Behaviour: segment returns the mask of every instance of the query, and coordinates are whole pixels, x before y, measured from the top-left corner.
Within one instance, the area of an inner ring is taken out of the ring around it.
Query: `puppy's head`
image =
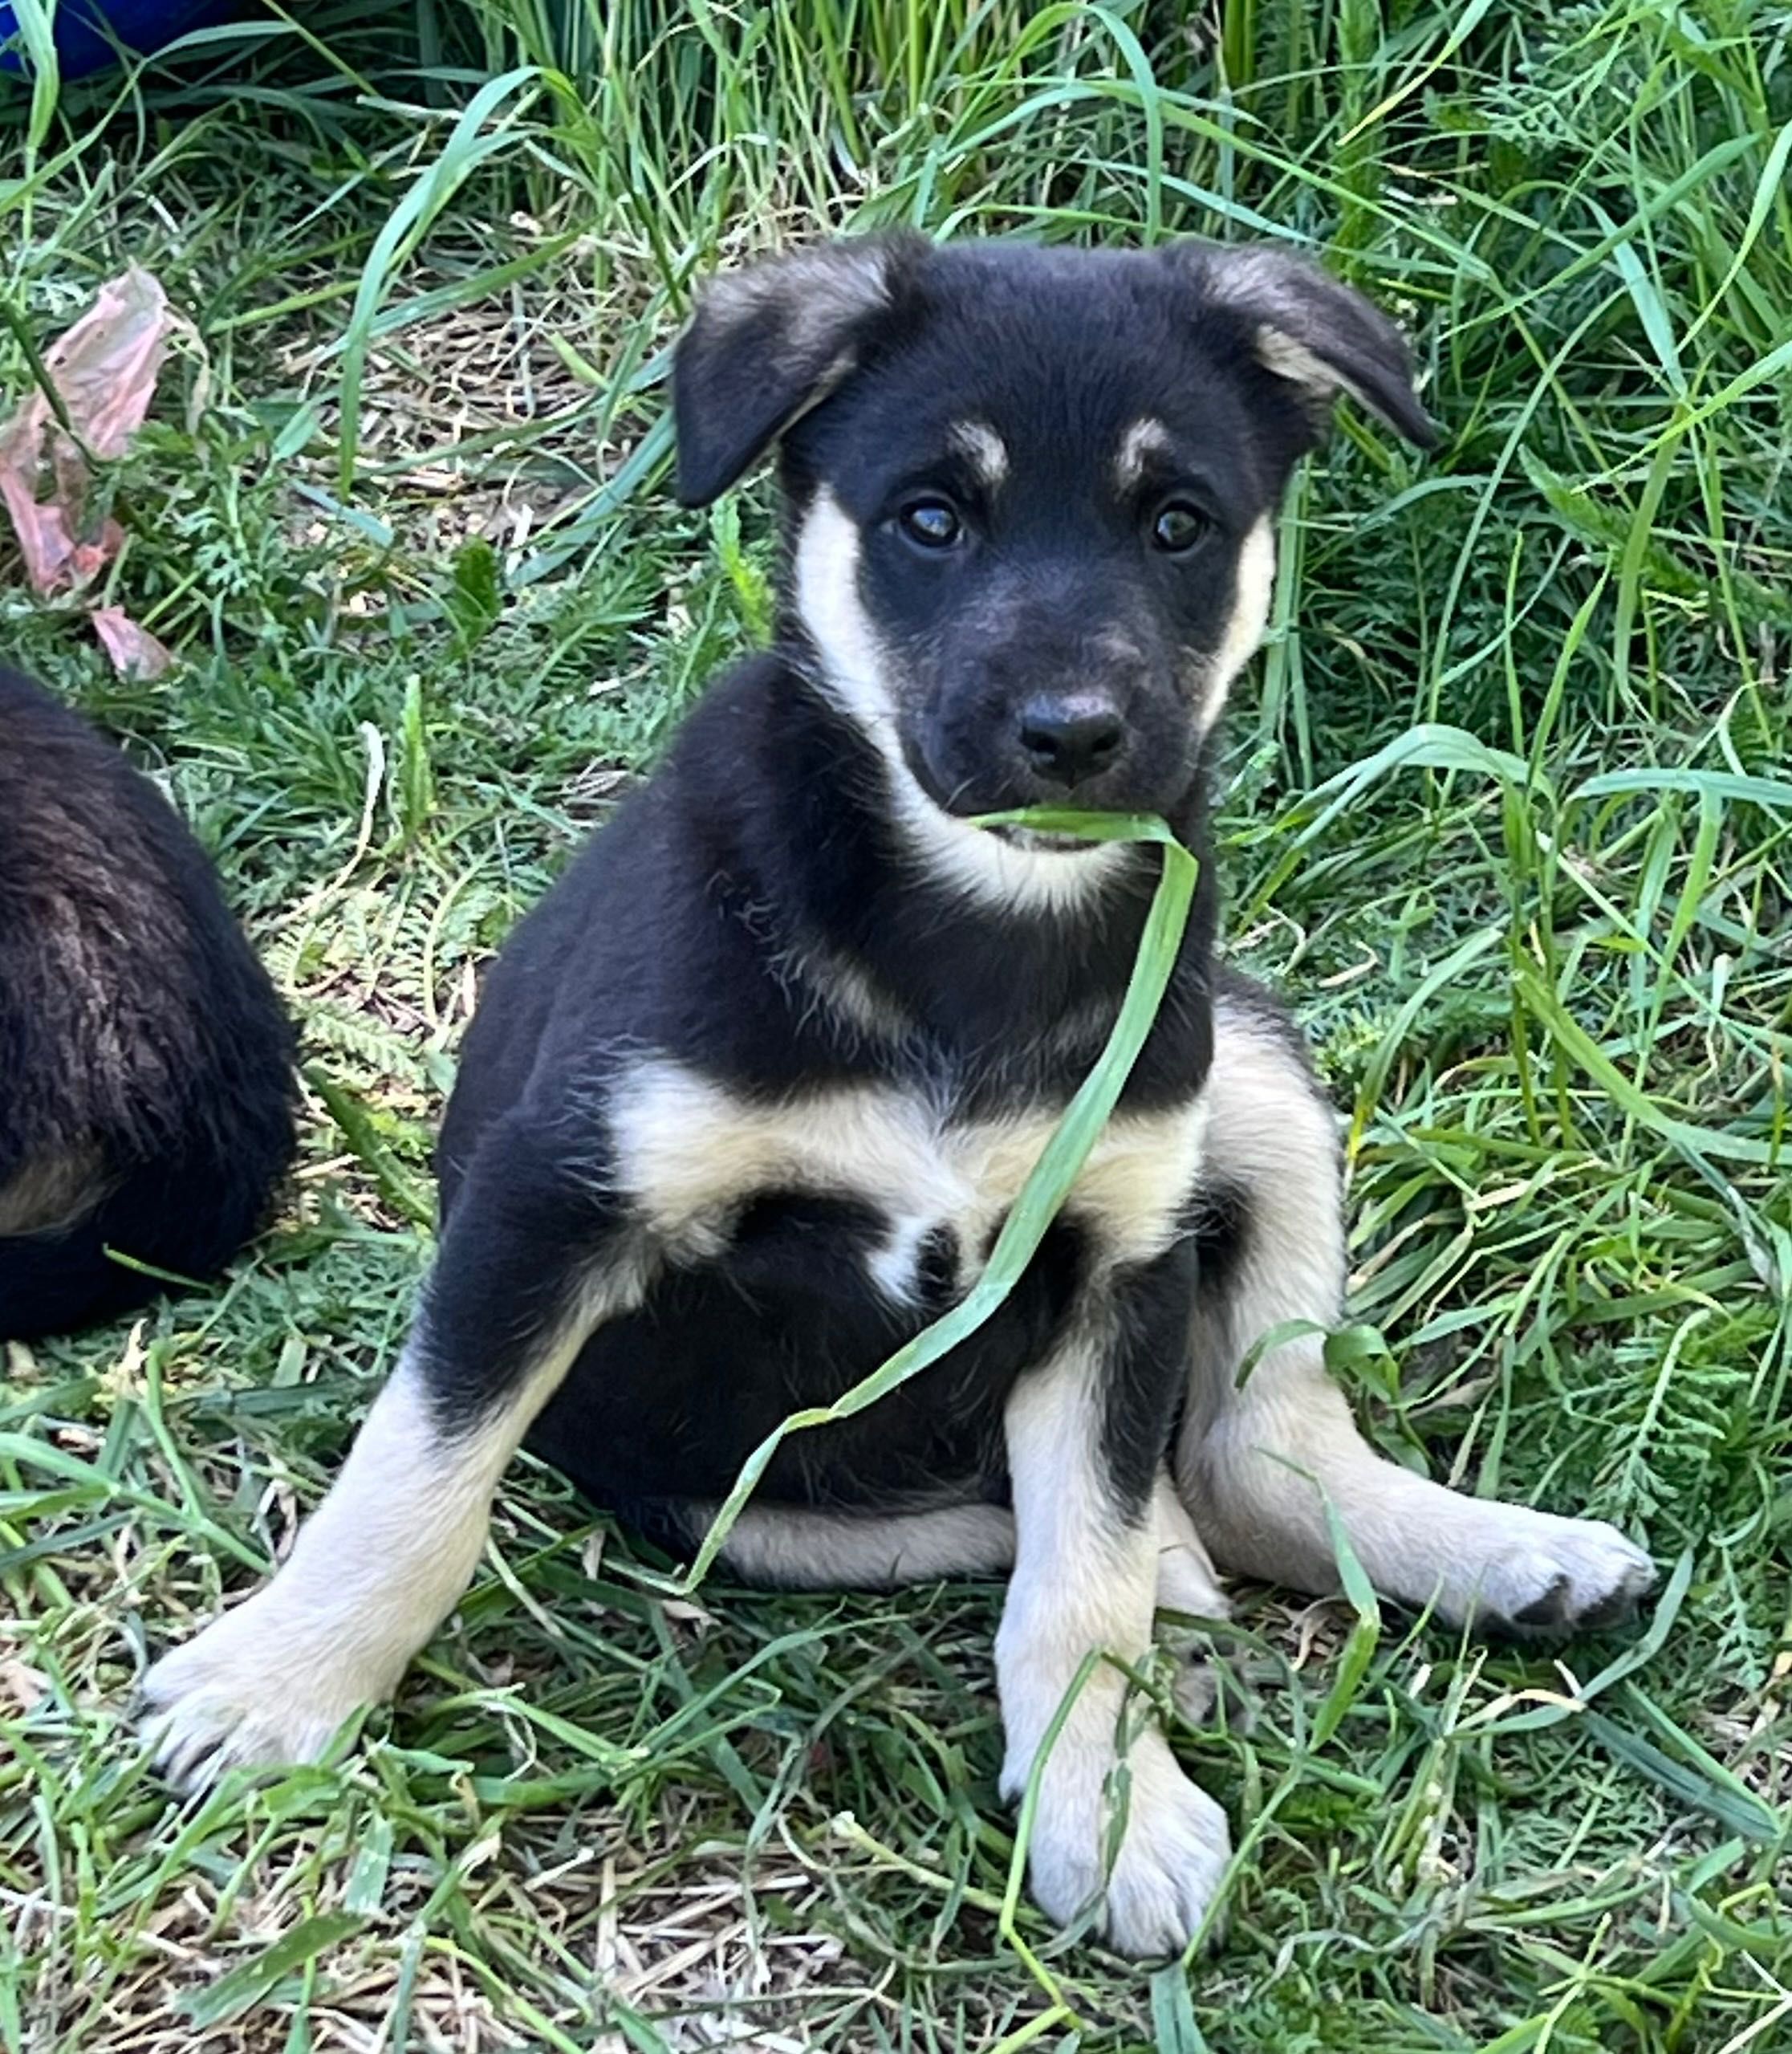
[[[724,277],[711,287],[678,351],[675,376],[681,498],[692,505],[712,500],[780,437],[790,528],[791,605],[823,685],[879,744],[912,808],[941,820],[1036,803],[1168,812],[1185,796],[1229,683],[1262,637],[1274,577],[1274,512],[1292,466],[1322,437],[1333,398],[1345,391],[1414,442],[1432,441],[1400,334],[1374,307],[1319,270],[1276,250],[1182,242],[1157,251],[1080,251],[900,237],[842,240]]]

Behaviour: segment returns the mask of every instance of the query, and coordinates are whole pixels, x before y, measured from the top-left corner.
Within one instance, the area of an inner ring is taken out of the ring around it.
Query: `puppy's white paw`
[[[1224,1619],[1230,1616],[1229,1601],[1221,1588],[1213,1559],[1190,1515],[1177,1495],[1168,1476],[1160,1477],[1154,1491],[1152,1510],[1155,1547],[1155,1607],[1205,1618]]]
[[[1656,1579],[1655,1566],[1645,1553],[1608,1523],[1560,1517],[1515,1507],[1485,1506],[1465,1540],[1480,1560],[1466,1562],[1457,1569],[1458,1593],[1445,1591],[1444,1609],[1453,1619],[1470,1618],[1481,1625],[1499,1625],[1519,1633],[1560,1632],[1606,1626],[1626,1618]]]
[[[1230,1601],[1219,1585],[1210,1560],[1199,1544],[1160,1544],[1156,1560],[1155,1607],[1205,1619],[1225,1619],[1230,1617]]]
[[[269,1589],[231,1609],[191,1641],[162,1656],[144,1679],[142,1723],[159,1771],[183,1792],[204,1788],[233,1767],[307,1763],[320,1759],[335,1733],[354,1711],[385,1693],[337,1649],[319,1647],[291,1629]]]
[[[1095,1927],[1117,1951],[1137,1958],[1179,1954],[1197,1930],[1217,1891],[1231,1852],[1229,1825],[1221,1806],[1184,1775],[1160,1735],[1148,1732],[1135,1739],[1123,1770],[1111,1779],[1111,1797],[1117,1801],[1124,1788],[1125,1830],[1110,1873],[1103,1864],[1111,1838],[1112,1808],[1098,1764],[1049,1763],[1030,1848],[1030,1878],[1034,1899],[1055,1922],[1067,1926],[1098,1896],[1103,1901]]]

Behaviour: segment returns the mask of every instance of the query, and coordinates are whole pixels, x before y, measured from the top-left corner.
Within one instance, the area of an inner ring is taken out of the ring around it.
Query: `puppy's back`
[[[152,1295],[156,1281],[111,1259],[108,1247],[182,1277],[214,1272],[257,1226],[293,1149],[291,1029],[265,973],[227,910],[206,856],[154,787],[110,743],[27,679],[0,669],[0,1339],[69,1328],[124,1309]]]

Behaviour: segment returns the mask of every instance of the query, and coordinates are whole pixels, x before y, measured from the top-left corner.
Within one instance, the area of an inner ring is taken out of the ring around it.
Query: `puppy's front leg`
[[[1099,1927],[1119,1951],[1142,1957],[1179,1951],[1200,1925],[1229,1857],[1229,1829],[1221,1807],[1185,1777],[1155,1724],[1122,1735],[1128,1686],[1114,1661],[1136,1664],[1149,1647],[1160,1540],[1152,1503],[1182,1369],[1189,1300],[1189,1251],[1180,1248],[1117,1281],[1111,1295],[1085,1306],[1053,1356],[1017,1385],[1004,1420],[1016,1518],[1017,1560],[996,1646],[998,1678],[1006,1735],[1004,1793],[1018,1800],[1045,1749],[1029,1856],[1033,1894],[1050,1917],[1065,1924],[1106,1889]],[[1105,1654],[1083,1682],[1050,1747],[1046,1733],[1090,1653]]]
[[[352,1710],[391,1694],[409,1662],[464,1591],[486,1540],[493,1491],[529,1425],[561,1381],[593,1327],[640,1297],[641,1261],[616,1201],[544,1133],[518,1119],[500,1124],[482,1145],[448,1226],[412,1334],[334,1484],[271,1583],[153,1666],[144,1687],[159,1763],[176,1782],[200,1785],[233,1765],[315,1759]]]

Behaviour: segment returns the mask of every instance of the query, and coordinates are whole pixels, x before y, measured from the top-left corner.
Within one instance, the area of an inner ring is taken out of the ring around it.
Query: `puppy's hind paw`
[[[1592,1630],[1619,1623],[1633,1614],[1639,1600],[1656,1581],[1656,1569],[1648,1556],[1606,1522],[1530,1512],[1514,1521],[1505,1545],[1490,1554],[1476,1592],[1474,1610],[1477,1623],[1526,1636]]]

